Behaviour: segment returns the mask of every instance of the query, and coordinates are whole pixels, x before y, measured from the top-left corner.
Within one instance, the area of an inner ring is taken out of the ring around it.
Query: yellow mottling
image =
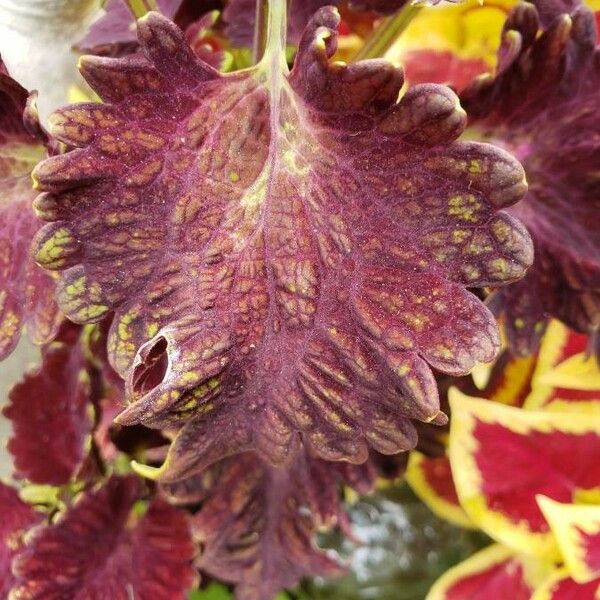
[[[480,270],[472,265],[466,265],[461,268],[463,272],[469,281],[474,281],[480,278],[481,274]]]
[[[474,174],[478,174],[482,172],[482,166],[480,161],[474,159],[470,161],[468,169],[470,173]]]
[[[442,344],[437,344],[435,348],[437,355],[446,360],[449,360],[453,358],[453,352],[447,347]]]
[[[239,173],[233,171],[229,173],[229,178],[232,183],[236,183],[240,180],[240,176]]]
[[[198,382],[199,380],[199,376],[197,373],[193,372],[185,372],[180,375],[179,379],[182,384],[193,384]]]
[[[118,332],[119,338],[123,340],[127,340],[132,337],[132,335],[126,324],[122,323],[119,323],[118,328]]]
[[[146,328],[146,333],[149,338],[152,338],[158,333],[159,329],[159,323],[155,322],[148,324]]]
[[[497,258],[488,262],[488,267],[491,273],[495,276],[501,278],[506,278],[509,274],[509,265],[507,260],[503,258]]]
[[[10,310],[5,313],[3,320],[0,323],[0,338],[6,338],[10,339],[17,331],[20,325],[20,320],[17,314],[14,311]]]
[[[80,295],[85,291],[86,281],[86,277],[84,276],[77,279],[72,283],[65,287],[65,292],[69,298],[72,298]]]
[[[289,149],[284,152],[283,157],[283,161],[287,168],[289,172],[300,175],[305,175],[308,171],[308,166],[299,166],[297,158],[298,158],[297,154],[293,150]]]
[[[481,206],[481,205],[473,194],[460,194],[449,197],[448,201],[448,214],[451,216],[455,216],[467,222],[475,222],[478,220],[477,213]]]
[[[521,329],[524,328],[525,324],[525,320],[519,317],[514,320],[514,325],[517,329]]]
[[[65,263],[64,256],[70,254],[68,246],[74,242],[74,240],[69,229],[62,227],[54,232],[51,237],[46,240],[37,251],[36,260],[45,266],[51,266],[60,267]]]
[[[396,367],[395,370],[396,374],[400,376],[401,377],[405,377],[410,371],[410,365],[409,365],[405,363]]]
[[[459,244],[459,243],[463,243],[469,237],[470,233],[466,230],[455,229],[452,233],[452,238],[453,242]]]
[[[96,319],[101,316],[108,312],[108,308],[106,305],[96,304],[92,304],[79,310],[76,314],[77,320],[86,321]]]
[[[492,225],[492,230],[497,240],[501,241],[505,241],[508,237],[510,233],[511,229],[507,223],[501,220],[496,220]]]

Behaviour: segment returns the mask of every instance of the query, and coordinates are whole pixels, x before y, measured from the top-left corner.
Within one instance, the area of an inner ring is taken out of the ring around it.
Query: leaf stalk
[[[356,54],[353,58],[353,61],[383,57],[415,17],[421,11],[422,7],[409,3],[394,15],[386,18],[382,22],[373,32],[364,45]]]
[[[280,46],[285,50],[287,16],[290,0],[257,0],[256,6],[253,51],[253,63],[256,64],[263,58],[267,47],[274,45]],[[274,31],[281,26],[282,31]],[[280,39],[272,39],[277,35]]]
[[[137,19],[144,17],[147,13],[152,11],[161,12],[161,10],[158,4],[157,0],[125,0],[125,3],[136,20]]]

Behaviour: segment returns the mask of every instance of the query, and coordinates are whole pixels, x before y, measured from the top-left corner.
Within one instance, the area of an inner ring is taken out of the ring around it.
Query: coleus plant
[[[379,478],[399,478],[419,432],[421,451],[452,412],[454,438],[486,447],[477,457],[461,454],[458,463],[498,463],[497,434],[501,429],[508,458],[523,450],[515,471],[529,485],[526,450],[559,438],[565,453],[596,455],[597,427],[578,414],[555,416],[564,396],[538,394],[536,419],[525,408],[504,418],[488,399],[476,416],[491,432],[487,440],[470,430],[469,401],[439,406],[450,383],[472,391],[467,375],[477,364],[493,360],[501,346],[498,324],[483,299],[503,318],[513,351],[533,351],[549,312],[588,334],[597,329],[595,159],[575,161],[596,141],[580,141],[581,125],[595,132],[595,31],[590,13],[577,3],[515,7],[505,26],[496,77],[473,80],[458,97],[450,88],[426,82],[405,88],[402,70],[376,57],[347,64],[336,61],[339,14],[324,2],[291,3],[277,2],[229,3],[220,18],[213,12],[190,24],[182,2],[107,2],[106,16],[81,44],[108,56],[82,56],[79,70],[100,100],[61,108],[50,117],[47,132],[37,120],[34,98],[3,72],[0,79],[2,228],[8,257],[0,274],[0,352],[10,353],[24,325],[43,349],[41,365],[14,387],[4,413],[14,427],[8,447],[14,459],[17,488],[2,486],[1,505],[11,516],[2,532],[0,573],[11,598],[184,598],[202,573],[234,585],[239,599],[262,600],[310,575],[332,576],[344,570],[339,558],[316,546],[316,532],[335,526],[352,539],[341,489],[370,493]],[[555,544],[547,529],[564,526],[552,501],[568,504],[593,497],[600,482],[592,468],[555,473],[554,457],[539,475],[540,508],[527,494],[489,499],[476,488],[453,486],[449,461],[442,456],[436,471],[455,521],[491,531],[499,522],[502,547],[482,563],[524,570],[509,541],[521,535],[510,519],[532,518],[525,535],[556,561],[581,527],[592,545],[594,514],[573,509],[572,526]],[[528,130],[530,114],[573,146],[573,160],[553,172],[580,208],[572,214],[544,202],[542,171],[555,165]],[[495,365],[485,395],[502,379],[522,397],[539,357],[512,358],[507,350]],[[405,2],[352,2],[342,8],[400,15],[375,23],[375,39],[418,11]],[[593,407],[597,367],[579,352],[568,365],[553,364],[544,386],[554,389],[557,376],[586,374],[586,398]],[[231,46],[255,38],[260,59],[248,68],[225,73],[225,46],[212,40],[212,29]],[[551,576],[586,585],[598,575],[593,560],[583,560]],[[558,223],[578,233],[569,239],[569,252],[544,250],[543,243],[556,243]],[[543,309],[515,317],[508,311],[536,293]],[[573,84],[573,119],[561,118],[567,86]],[[133,39],[129,12],[159,8],[138,20]],[[528,92],[516,99],[515,82],[524,80]],[[528,286],[528,295],[510,296],[516,286]],[[288,45],[298,43],[290,70]],[[538,255],[520,218],[531,227]],[[546,282],[553,271],[561,281]]]
[[[450,374],[465,374],[478,361],[491,360],[500,344],[495,323],[486,308],[466,287],[507,283],[521,276],[531,261],[530,240],[522,225],[499,209],[517,202],[526,190],[522,168],[510,155],[492,145],[454,141],[465,124],[465,115],[451,91],[441,86],[415,86],[397,102],[402,72],[381,60],[342,66],[328,62],[335,49],[337,17],[334,9],[322,8],[307,27],[290,74],[283,59],[285,11],[274,3],[267,49],[257,67],[223,76],[196,58],[171,22],[152,12],[137,24],[144,55],[126,59],[84,58],[80,69],[106,103],[66,107],[50,117],[53,136],[76,149],[38,164],[33,175],[37,188],[45,192],[34,202],[39,216],[52,222],[39,231],[34,244],[37,263],[60,273],[57,295],[65,315],[78,322],[94,322],[115,311],[108,342],[110,361],[127,382],[128,408],[117,418],[119,422],[180,429],[159,475],[169,479],[185,477],[234,452],[255,449],[274,465],[291,461],[302,443],[323,459],[364,462],[369,447],[388,454],[408,449],[417,441],[410,419],[442,420],[430,365]]]
[[[409,482],[436,513],[462,526],[482,528],[496,543],[445,573],[431,590],[427,600],[508,597],[542,599],[595,598],[600,584],[594,565],[596,549],[594,543],[600,478],[595,471],[599,454],[597,413],[600,408],[600,386],[593,390],[585,384],[578,389],[569,388],[569,371],[580,355],[583,336],[570,332],[558,322],[551,322],[543,339],[540,353],[531,360],[516,357],[509,361],[499,360],[486,387],[479,392],[484,398],[470,398],[454,389],[450,392],[451,418],[447,457],[430,457],[418,453],[410,457],[407,475]],[[580,445],[585,448],[584,454],[576,449]]]

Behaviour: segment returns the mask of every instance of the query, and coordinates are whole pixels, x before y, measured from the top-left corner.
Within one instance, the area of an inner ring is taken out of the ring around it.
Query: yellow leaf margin
[[[600,577],[600,567],[595,571],[591,571],[585,559],[585,550],[582,545],[581,535],[578,528],[589,534],[600,534],[600,505],[580,505],[560,503],[542,495],[536,497],[538,504],[551,528],[564,559],[565,565],[571,577],[578,583],[586,583]]]
[[[424,455],[416,451],[410,453],[407,467],[405,475],[405,479],[411,488],[415,493],[431,510],[436,515],[454,524],[464,528],[475,529],[476,527],[461,506],[448,501],[438,494],[436,490],[431,486],[426,477],[423,467],[424,463],[429,459]]]
[[[447,591],[455,584],[464,579],[478,574],[510,560],[516,560],[522,564],[525,581],[534,589],[538,584],[546,579],[549,569],[545,564],[534,561],[527,557],[521,556],[502,544],[494,544],[483,549],[444,573],[434,584],[427,595],[425,600],[446,600]]]
[[[551,531],[541,533],[531,531],[526,522],[514,523],[502,513],[491,508],[485,495],[482,491],[482,475],[477,466],[475,456],[479,448],[478,442],[472,432],[477,421],[496,425],[525,436],[531,431],[550,433],[554,431],[578,435],[591,432],[600,435],[600,420],[592,419],[586,414],[523,410],[482,399],[472,398],[452,387],[449,394],[452,416],[448,451],[457,493],[461,504],[472,521],[494,539],[520,552],[535,555],[543,560],[558,561],[561,555]],[[573,499],[587,496],[594,497],[599,488],[592,490],[573,490]]]

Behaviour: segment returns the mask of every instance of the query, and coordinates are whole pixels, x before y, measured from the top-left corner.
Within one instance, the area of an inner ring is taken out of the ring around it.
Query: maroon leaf
[[[125,0],[108,0],[104,8],[105,14],[92,25],[88,33],[76,47],[82,52],[106,56],[125,56],[138,50],[135,19]],[[214,8],[220,4],[217,0],[157,0],[163,15],[174,20],[185,29],[186,39],[196,54],[203,60],[217,69],[224,65],[225,55],[220,46],[216,48],[211,44],[212,40],[207,39],[207,30],[211,28],[219,14]]]
[[[223,12],[223,19],[227,26],[226,32],[232,43],[237,46],[252,46],[255,26],[256,0],[229,0]],[[289,12],[289,25],[288,30],[289,40],[293,43],[297,43],[310,20],[317,10],[325,6],[338,6],[343,3],[339,0],[292,0]],[[390,15],[396,12],[406,5],[409,0],[349,0],[349,9],[360,11],[373,11],[381,15]],[[429,0],[426,4],[433,5],[437,4],[443,0]],[[463,1],[461,0],[448,0],[452,1]]]
[[[16,553],[20,551],[23,545],[23,534],[39,520],[34,510],[28,505],[21,501],[15,489],[0,482],[0,512],[2,516],[0,523],[0,598],[7,598],[14,581],[11,571],[11,562]]]
[[[40,484],[61,485],[69,482],[84,458],[86,439],[90,433],[91,390],[89,373],[79,341],[79,328],[72,326],[73,332],[69,332],[70,339],[50,345],[44,351],[41,365],[25,376],[9,393],[9,403],[2,411],[4,416],[11,420],[13,432],[8,444],[8,449],[14,458],[15,476]]]
[[[29,250],[31,240],[39,225],[30,206],[36,194],[32,189],[30,175],[33,168],[45,155],[44,145],[26,128],[23,118],[28,98],[27,92],[8,75],[0,70],[0,360],[9,355],[18,342],[23,326],[27,327],[30,338],[36,343],[42,343],[52,338],[58,326],[58,318],[51,278],[30,259]],[[30,127],[35,127],[33,112],[35,108],[32,103],[27,111]]]
[[[598,176],[600,165],[600,115],[597,109],[600,98],[600,52],[595,48],[596,32],[593,13],[584,7],[575,8],[572,14],[555,15],[557,8],[578,3],[568,2],[536,2],[543,10],[543,35],[535,37],[541,22],[533,4],[523,3],[512,9],[504,29],[504,40],[499,55],[500,65],[496,78],[477,78],[461,95],[474,126],[492,141],[510,149],[524,164],[529,184],[529,194],[509,211],[526,224],[534,239],[536,257],[534,266],[522,281],[498,292],[491,305],[505,317],[510,340],[515,349],[523,353],[535,350],[549,316],[557,317],[579,332],[593,331],[600,323],[600,191]]]
[[[256,0],[229,0],[223,12],[223,21],[227,24],[226,31],[228,37],[233,45],[243,47],[252,46],[255,26],[256,6]],[[295,0],[290,4],[288,33],[290,41],[298,42],[305,27],[312,16],[320,8],[327,5],[337,5],[339,0]]]
[[[363,463],[370,447],[388,455],[413,447],[417,438],[410,419],[443,421],[431,367],[458,375],[495,356],[499,343],[494,317],[466,287],[503,284],[520,278],[532,260],[530,240],[523,227],[500,209],[516,202],[526,190],[520,165],[505,152],[489,145],[454,141],[464,126],[464,114],[450,89],[433,85],[415,86],[397,103],[403,74],[385,61],[367,61],[345,66],[328,62],[335,50],[337,15],[333,9],[321,9],[306,31],[292,73],[288,75],[278,34],[273,30],[265,57],[257,67],[223,76],[192,55],[177,27],[153,12],[139,22],[138,31],[146,58],[106,59],[93,57],[83,60],[83,73],[108,104],[77,105],[60,110],[52,118],[54,135],[79,149],[39,164],[34,176],[43,193],[35,204],[50,222],[37,235],[36,248],[53,248],[52,259],[38,252],[39,263],[61,272],[58,294],[62,308],[76,322],[97,321],[112,309],[116,313],[109,338],[110,361],[128,381],[129,408],[117,419],[123,424],[181,428],[163,470],[182,479],[237,451],[256,447],[273,465],[292,460],[302,440],[321,458]]]
[[[179,504],[195,504],[202,501],[202,508],[194,517],[193,532],[203,548],[198,564],[202,570],[220,579],[236,584],[236,597],[247,600],[267,600],[282,588],[293,586],[304,576],[332,576],[342,572],[341,565],[335,556],[327,554],[315,545],[316,531],[336,525],[353,540],[340,497],[340,488],[343,483],[363,494],[371,492],[378,478],[395,479],[403,474],[406,463],[406,454],[390,457],[373,453],[363,465],[327,462],[310,458],[302,453],[286,468],[272,467],[252,453],[244,453],[217,463],[202,473],[180,481],[162,484],[162,488],[172,502]]]
[[[125,0],[107,0],[103,9],[105,14],[94,22],[86,36],[79,42],[78,47],[84,51],[94,51],[103,47],[136,42],[135,19]],[[158,5],[164,15],[170,18],[174,17],[184,0],[157,0]]]
[[[340,507],[338,481],[331,469],[334,465],[300,456],[287,468],[273,468],[249,452],[221,462],[202,475],[180,483],[172,488],[175,495],[182,494],[189,500],[193,489],[195,501],[204,500],[201,510],[194,516],[192,530],[203,549],[197,565],[211,576],[236,584],[236,598],[243,600],[270,600],[281,588],[294,586],[304,576],[333,576],[343,571],[336,557],[319,549],[314,542],[316,529],[336,524]]]
[[[140,517],[134,508],[141,497],[141,485],[135,478],[112,477],[96,491],[86,492],[54,525],[38,530],[22,553],[14,560],[13,569],[17,580],[10,596],[24,600],[72,599],[127,600],[133,597],[137,600],[183,600],[195,581],[194,571],[191,565],[195,548],[191,541],[186,514],[159,500],[152,501],[145,515]]]
[[[410,3],[416,4],[413,0],[349,0],[350,7],[356,10],[371,10],[386,15],[392,14]],[[433,6],[445,1],[443,0],[424,0],[418,3],[428,6]],[[444,0],[450,3],[459,3],[465,0]]]

